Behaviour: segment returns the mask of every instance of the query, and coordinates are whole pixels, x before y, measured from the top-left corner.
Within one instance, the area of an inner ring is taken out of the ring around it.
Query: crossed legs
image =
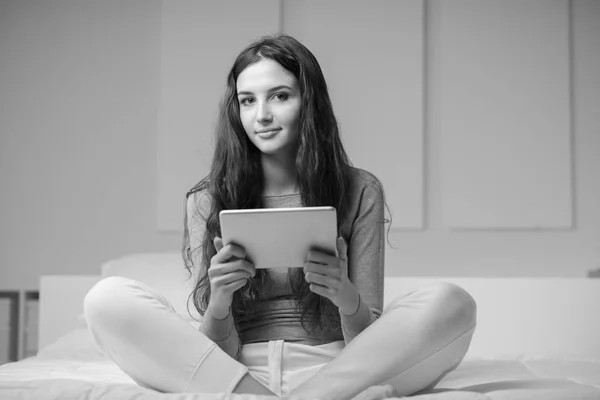
[[[452,284],[442,283],[427,286],[394,300],[384,311],[381,317],[346,346],[335,359],[323,366],[317,374],[296,388],[286,398],[348,400],[371,386],[386,383],[392,385],[397,395],[407,395],[431,386],[460,363],[467,350],[474,330],[476,309],[474,301],[464,290]],[[199,331],[179,316],[165,298],[142,283],[121,277],[111,277],[102,280],[90,290],[84,302],[85,316],[96,343],[120,368],[142,386],[165,392],[232,393],[250,393],[276,396],[248,374],[248,368],[230,357]]]

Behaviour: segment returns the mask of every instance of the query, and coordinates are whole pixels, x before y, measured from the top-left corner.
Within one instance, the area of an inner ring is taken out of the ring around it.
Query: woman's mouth
[[[282,128],[277,128],[273,129],[267,130],[262,130],[256,131],[256,134],[262,139],[269,139],[275,136],[281,129]]]

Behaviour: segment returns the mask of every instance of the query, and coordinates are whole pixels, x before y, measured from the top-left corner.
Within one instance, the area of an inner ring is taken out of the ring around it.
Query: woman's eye
[[[279,101],[283,101],[287,100],[289,96],[288,95],[287,93],[277,93],[273,96]]]
[[[252,98],[244,98],[240,100],[240,103],[243,105],[249,105],[253,103],[254,101],[254,99]]]

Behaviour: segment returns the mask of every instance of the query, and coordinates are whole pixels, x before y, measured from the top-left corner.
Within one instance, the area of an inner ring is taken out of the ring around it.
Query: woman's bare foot
[[[385,384],[387,385],[382,385],[372,386],[368,388],[352,399],[353,400],[381,400],[396,397],[397,395],[393,388],[390,384]]]
[[[390,398],[393,398],[397,396],[393,388],[389,383],[385,385],[380,385],[372,386],[368,388],[351,399],[347,400],[382,400]],[[289,397],[287,396],[282,397],[281,400],[327,400],[325,399],[321,399],[317,396],[318,397],[307,397],[300,395],[290,395]]]

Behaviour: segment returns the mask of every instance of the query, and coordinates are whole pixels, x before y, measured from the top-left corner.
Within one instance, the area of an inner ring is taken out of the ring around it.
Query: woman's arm
[[[354,314],[348,315],[340,310],[341,323],[344,339],[347,344],[380,316],[383,308],[383,289],[385,252],[384,221],[384,200],[383,191],[378,181],[369,181],[362,189],[357,200],[359,203],[357,216],[353,222],[348,243],[348,272],[350,280],[356,288],[359,295],[358,305]]]
[[[201,332],[205,334],[208,338],[214,342],[231,357],[237,360],[239,357],[241,349],[241,344],[231,311],[228,314],[224,319],[217,319],[212,314],[209,307],[203,317],[203,322],[200,328]]]
[[[211,207],[210,199],[207,193],[204,191],[194,193],[189,196],[187,200],[187,220],[191,254],[191,259],[193,264],[192,271],[195,281],[195,283],[202,274],[208,274],[202,265],[202,242],[204,237],[206,224],[206,219]],[[234,359],[238,359],[241,348],[241,342],[230,310],[226,317],[219,315],[213,316],[209,300],[209,305],[203,317],[200,327],[200,331]]]

